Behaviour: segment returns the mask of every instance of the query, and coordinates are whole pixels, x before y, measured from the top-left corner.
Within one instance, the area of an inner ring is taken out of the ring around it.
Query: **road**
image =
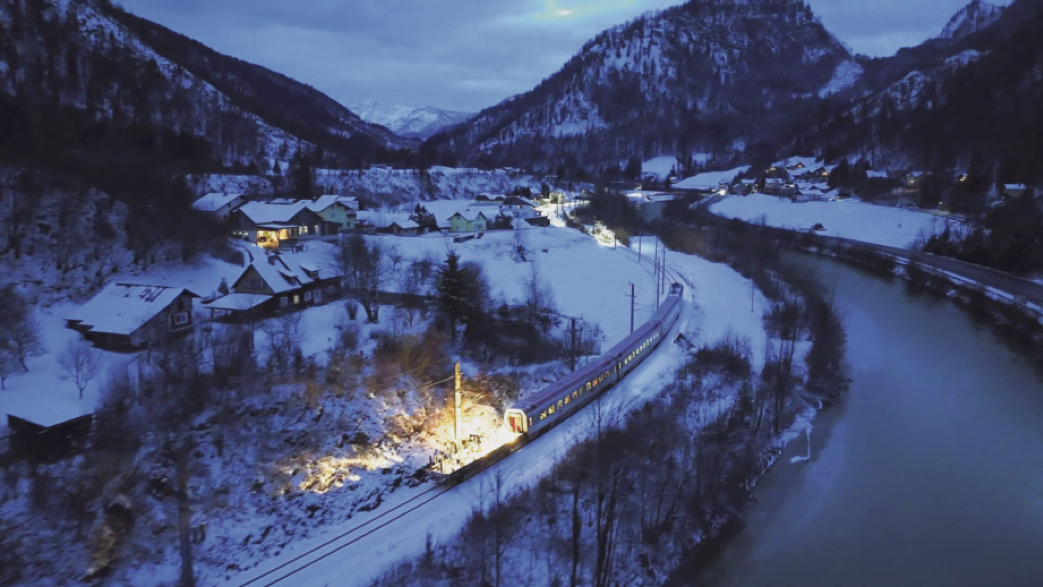
[[[949,258],[906,249],[823,235],[817,235],[819,239],[835,244],[889,255],[904,260],[912,260],[936,270],[948,272],[966,280],[977,282],[985,286],[994,288],[1033,304],[1043,307],[1043,285],[1005,272]],[[701,200],[698,206],[709,210],[710,206],[720,200],[719,195]],[[781,232],[793,232],[786,229],[771,227],[764,228]]]

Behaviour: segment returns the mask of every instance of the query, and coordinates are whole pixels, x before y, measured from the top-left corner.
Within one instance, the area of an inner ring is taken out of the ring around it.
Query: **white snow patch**
[[[929,236],[944,229],[946,220],[933,215],[915,211],[851,201],[794,203],[789,200],[763,194],[753,194],[744,197],[736,196],[726,198],[711,206],[711,211],[722,216],[756,223],[762,219],[770,226],[806,231],[818,222],[826,227],[822,234],[860,241],[868,243],[903,248],[910,246],[921,236]]]
[[[744,166],[729,170],[704,172],[676,183],[673,187],[676,189],[697,189],[712,188],[721,184],[730,185],[738,175],[748,172],[751,166]]]

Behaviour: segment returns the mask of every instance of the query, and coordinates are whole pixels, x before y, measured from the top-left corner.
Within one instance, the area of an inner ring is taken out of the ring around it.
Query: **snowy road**
[[[499,479],[502,497],[531,485],[550,472],[567,451],[591,432],[593,416],[600,410],[603,420],[610,423],[655,397],[671,379],[685,357],[679,346],[667,343],[659,347],[640,367],[604,396],[508,458],[458,486],[449,489],[422,487],[397,493],[380,509],[360,516],[313,539],[294,542],[282,554],[236,576],[226,584],[255,587],[280,586],[306,587],[367,585],[397,563],[423,554],[429,539],[434,544],[448,540],[459,532],[471,511],[494,500]],[[754,306],[737,300],[751,300],[751,283],[726,266],[671,252],[667,264],[685,280],[687,304],[673,332],[684,331],[694,341],[715,340],[730,332],[750,338],[754,349],[761,348],[764,335],[761,320],[764,302],[758,291],[753,297]]]

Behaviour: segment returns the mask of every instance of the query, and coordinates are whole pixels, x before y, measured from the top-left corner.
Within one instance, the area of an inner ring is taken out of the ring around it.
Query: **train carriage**
[[[546,387],[534,398],[507,410],[505,414],[505,423],[508,429],[531,438],[560,422],[604,392],[638,366],[662,341],[677,320],[682,306],[683,288],[679,283],[674,283],[667,298],[648,321],[598,359]]]

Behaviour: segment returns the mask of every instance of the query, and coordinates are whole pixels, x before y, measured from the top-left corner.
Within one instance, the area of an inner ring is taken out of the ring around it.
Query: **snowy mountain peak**
[[[472,117],[472,113],[459,112],[443,110],[431,107],[423,107],[417,108],[369,100],[348,107],[366,122],[383,125],[399,136],[426,139],[446,127],[464,122]]]
[[[978,0],[972,0],[969,4],[956,13],[945,27],[938,38],[945,39],[959,39],[974,33],[992,24],[998,19],[1003,11],[1003,7]]]

